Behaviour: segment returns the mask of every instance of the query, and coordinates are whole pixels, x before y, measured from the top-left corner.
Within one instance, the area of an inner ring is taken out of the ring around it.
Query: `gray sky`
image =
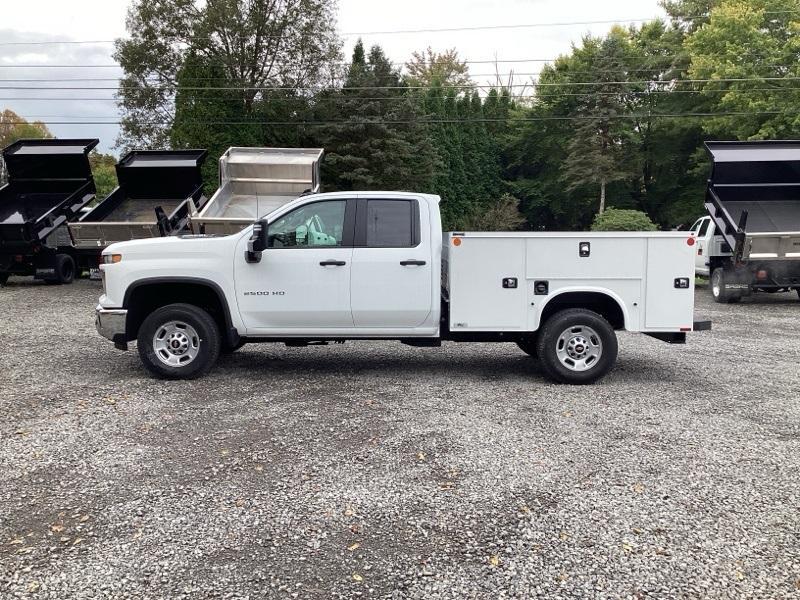
[[[371,0],[340,0],[338,24],[342,33],[540,23],[565,23],[618,20],[622,22],[664,15],[656,0],[617,0],[607,3],[590,0],[409,0],[393,3]],[[581,24],[530,28],[432,33],[362,35],[366,45],[379,43],[394,62],[405,62],[413,52],[431,45],[436,51],[455,47],[463,59],[474,61],[492,60],[549,59],[569,51],[570,45],[586,33],[601,34],[611,28],[611,23],[592,25]],[[18,3],[4,0],[0,25],[0,43],[61,40],[108,40],[125,35],[125,16],[130,0],[27,0]],[[34,79],[115,78],[121,72],[116,68],[8,68],[13,64],[34,65],[110,65],[112,48],[110,44],[82,44],[78,45],[0,45],[0,87],[16,86],[39,87],[49,86],[114,87],[115,81],[78,81],[53,83],[13,82],[9,79]],[[111,91],[48,91],[0,89],[0,108],[10,108],[25,118],[45,121],[116,120],[118,115]],[[113,147],[117,134],[117,126],[51,125],[50,129],[60,137],[100,137],[100,150],[108,151]],[[541,62],[501,63],[506,73],[514,69],[516,83],[523,83],[541,68]],[[494,82],[494,64],[472,64],[469,69],[478,83]],[[343,36],[347,58],[357,36]],[[82,98],[108,98],[101,101]]]

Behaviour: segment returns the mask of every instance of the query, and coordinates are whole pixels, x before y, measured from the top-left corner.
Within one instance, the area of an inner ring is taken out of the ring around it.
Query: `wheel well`
[[[618,302],[609,295],[599,292],[566,292],[555,297],[547,303],[540,317],[540,327],[555,313],[565,309],[580,308],[593,311],[603,316],[615,330],[624,329],[625,325],[624,313]]]
[[[202,283],[176,282],[156,282],[139,285],[127,293],[123,306],[128,309],[126,325],[126,336],[128,340],[135,340],[141,325],[148,315],[160,307],[176,303],[184,303],[194,305],[208,312],[217,324],[223,340],[227,339],[230,328],[230,317],[219,291],[210,285]]]

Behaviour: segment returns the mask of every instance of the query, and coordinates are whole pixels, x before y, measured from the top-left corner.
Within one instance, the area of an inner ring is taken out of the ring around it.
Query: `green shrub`
[[[591,228],[592,231],[655,231],[658,229],[645,212],[635,210],[610,208],[606,210],[601,214],[597,214]]]
[[[526,222],[525,216],[519,211],[520,200],[507,193],[489,205],[475,209],[473,213],[466,218],[464,229],[475,231],[512,231],[519,230]]]

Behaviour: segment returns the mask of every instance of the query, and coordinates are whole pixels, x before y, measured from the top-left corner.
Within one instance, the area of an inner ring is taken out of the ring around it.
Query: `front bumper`
[[[127,309],[106,309],[97,305],[96,310],[95,326],[99,334],[113,342],[116,348],[123,350],[127,350],[126,326],[127,314]]]

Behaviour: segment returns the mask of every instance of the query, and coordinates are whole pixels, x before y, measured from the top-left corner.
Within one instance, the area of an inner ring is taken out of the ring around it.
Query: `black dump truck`
[[[698,221],[698,274],[704,268],[711,278],[712,293],[718,302],[734,302],[754,292],[800,291],[800,141],[755,141],[751,142],[707,142],[706,146],[713,160],[713,170],[708,184],[705,204],[710,220],[708,224]]]
[[[19,141],[2,150],[8,176],[8,183],[0,189],[0,284],[5,283],[10,275],[32,275],[49,283],[68,283],[73,280],[76,270],[73,252],[65,236],[61,235],[65,223],[78,217],[80,213],[95,197],[95,187],[88,156],[90,151],[100,142],[96,139],[38,139]]]
[[[68,225],[80,269],[97,270],[103,249],[112,243],[137,239],[165,236],[187,231],[191,214],[202,208],[206,201],[203,190],[202,166],[207,156],[207,150],[149,151],[138,150],[127,153],[116,166],[119,186],[88,213],[83,214],[79,220]]]

